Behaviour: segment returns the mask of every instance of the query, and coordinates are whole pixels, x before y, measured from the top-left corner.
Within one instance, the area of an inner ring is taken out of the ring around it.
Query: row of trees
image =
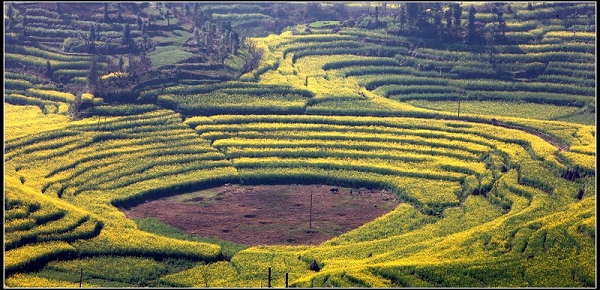
[[[504,36],[506,29],[506,24],[503,16],[506,11],[512,11],[510,4],[500,3],[490,3],[491,7],[483,7],[490,10],[495,16],[495,20],[492,24],[491,28],[486,28],[485,24],[477,21],[475,16],[478,11],[473,5],[469,6],[468,11],[468,16],[466,26],[461,18],[464,8],[457,3],[437,3],[415,2],[406,2],[401,4],[393,15],[393,24],[397,24],[398,30],[389,32],[396,34],[413,36],[428,35],[437,35],[436,42],[441,43],[461,42],[476,44],[485,44],[489,34],[494,43],[503,43],[506,39]]]
[[[109,63],[109,71],[125,72],[117,77],[103,79],[99,77],[99,67],[95,59],[91,64],[87,80],[88,89],[98,96],[109,102],[115,101],[128,103],[137,102],[137,87],[141,83],[157,83],[162,80],[177,79],[179,71],[177,67],[159,70],[153,67],[148,55],[154,45],[148,34],[157,29],[164,29],[150,23],[150,17],[143,17],[148,20],[143,21],[141,8],[136,21],[142,36],[135,39],[132,36],[132,26],[128,23],[124,24],[121,38],[119,54],[126,54],[125,60],[122,56],[118,58],[118,62],[100,54],[98,50],[90,48],[89,52],[97,54],[97,58]],[[217,21],[198,3],[191,4],[185,3],[156,3],[156,8],[167,21],[167,30],[171,30],[169,21],[170,17],[176,17],[181,22],[192,23],[192,36],[182,48],[197,54],[197,62],[221,63],[229,55],[238,53],[238,49],[243,48],[248,52],[242,71],[248,71],[257,67],[263,52],[252,41],[247,41],[234,30],[228,21]],[[93,43],[98,37],[98,25],[90,27],[88,43]]]

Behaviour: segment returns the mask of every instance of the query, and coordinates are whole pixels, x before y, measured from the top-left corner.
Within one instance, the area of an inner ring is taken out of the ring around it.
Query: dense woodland
[[[290,274],[290,287],[590,287],[596,286],[596,2],[118,2],[4,2],[5,287],[257,287],[266,283],[266,268],[273,269],[274,287],[283,287],[285,272]],[[208,189],[225,184],[322,184],[351,188],[385,189],[403,201],[394,211],[316,246],[250,246],[185,233],[155,220],[130,220],[119,210],[158,198]]]

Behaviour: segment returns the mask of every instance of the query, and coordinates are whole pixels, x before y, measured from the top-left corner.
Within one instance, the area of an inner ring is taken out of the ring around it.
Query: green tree
[[[140,44],[140,47],[141,53],[147,53],[151,48],[150,38],[148,34],[147,33],[143,33],[142,36],[142,40]]]
[[[443,37],[443,33],[442,16],[442,12],[438,10],[434,12],[434,24],[437,34],[439,40],[441,41]]]
[[[21,19],[21,24],[23,27],[23,29],[24,27],[25,29],[28,24],[28,13],[27,9],[25,9],[22,14]]]
[[[348,18],[348,11],[345,3],[336,3],[333,5],[333,9],[334,9],[337,16],[338,20],[344,20]],[[287,12],[283,9],[279,9],[279,13],[281,17],[279,18],[286,18],[286,16]]]
[[[447,29],[451,29],[452,25],[452,16],[451,9],[447,9],[444,13],[444,15],[446,23],[446,27]]]
[[[472,42],[475,41],[475,18],[476,10],[473,5],[471,5],[468,12],[468,16],[467,33],[467,37],[468,41]]]
[[[13,27],[14,23],[14,19],[13,16],[14,12],[12,7],[13,6],[9,4],[7,10],[8,23],[7,26],[7,31],[11,31]]]
[[[119,64],[118,62],[119,68],[119,72],[123,72],[124,70],[124,60],[122,56],[120,56],[119,59]]]
[[[94,41],[90,41],[88,45],[88,53],[92,54],[96,54],[97,53],[95,43]]]
[[[194,28],[193,33],[193,38],[198,45],[200,44],[200,30],[198,28]]]
[[[498,27],[497,23],[492,25],[488,26],[487,30],[485,34],[486,47],[486,51],[488,55],[488,60],[494,69],[496,68],[495,61],[495,57],[494,59],[496,49],[495,46],[498,33]]]
[[[434,11],[434,26],[439,29],[443,28],[442,27],[442,15],[440,11],[436,11],[435,13]]]
[[[497,42],[500,43],[504,42],[506,38],[505,36],[506,28],[506,22],[503,17],[503,13],[502,8],[497,8],[495,5],[493,9],[494,11],[495,9],[495,13],[497,16],[498,27],[496,37]]]
[[[94,42],[96,39],[96,30],[94,25],[91,25],[90,27],[88,40],[91,42]]]
[[[408,31],[414,31],[419,29],[419,22],[421,22],[421,4],[416,2],[409,2],[404,4],[406,8],[407,26]]]
[[[305,7],[304,12],[304,16],[308,19],[306,20],[311,22],[315,20],[319,20],[321,16],[322,12],[322,10],[320,4],[316,2],[309,2]]]
[[[124,18],[123,18],[120,10],[119,9],[117,16],[117,21],[118,23],[122,23],[124,22]]]
[[[129,49],[131,46],[131,41],[132,43],[131,34],[131,29],[129,24],[126,24],[124,27],[123,31],[122,40],[122,44],[127,46]]]
[[[13,19],[13,15],[14,13],[13,8],[11,4],[9,4],[7,10],[7,16],[9,20],[12,20]]]
[[[453,13],[454,19],[454,24],[456,28],[460,28],[461,24],[462,8],[459,3],[453,3],[452,6]]]
[[[138,29],[138,30],[142,30],[142,24],[143,24],[140,14],[138,14],[137,17],[136,21]]]
[[[100,26],[98,25],[94,26],[96,27],[95,30],[95,39],[96,41],[100,41]]]
[[[400,7],[399,12],[398,19],[399,17],[400,30],[404,30],[404,27],[406,23],[407,19],[406,10],[406,6],[402,4]]]
[[[93,57],[90,63],[87,79],[87,86],[89,91],[93,92],[97,89],[99,78],[99,70],[98,72],[99,67],[98,66],[96,57]]]
[[[104,23],[110,23],[111,21],[110,16],[109,18],[108,7],[108,3],[104,3],[103,8],[103,19]]]
[[[53,73],[51,64],[49,60],[46,60],[46,76],[50,78],[52,77],[52,73]]]
[[[22,35],[23,37],[27,37],[27,26],[28,28],[27,10],[25,10],[21,18],[22,31]]]

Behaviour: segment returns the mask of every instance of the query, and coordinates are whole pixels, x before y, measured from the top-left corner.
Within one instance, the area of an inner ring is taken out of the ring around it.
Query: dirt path
[[[262,185],[256,186],[227,185],[216,188],[150,201],[127,210],[122,209],[129,219],[152,217],[181,230],[194,235],[215,238],[246,245],[317,245],[338,235],[358,227],[394,209],[401,202],[396,196],[381,190],[339,188],[339,193],[332,193],[331,186],[309,185]],[[312,195],[312,223],[310,219],[310,213],[311,193]]]
[[[561,151],[569,151],[569,146],[565,143],[557,138],[551,136],[545,133],[529,128],[522,126],[508,124],[496,121],[492,121],[493,124],[496,125],[508,128],[520,130],[537,136],[550,143],[556,147]]]

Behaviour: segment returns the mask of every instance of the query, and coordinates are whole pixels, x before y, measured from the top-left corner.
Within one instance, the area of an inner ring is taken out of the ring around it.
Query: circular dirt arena
[[[255,186],[225,185],[220,187],[153,200],[128,209],[121,209],[129,219],[154,218],[190,234],[210,238],[216,238],[244,245],[317,245],[338,235],[356,228],[394,209],[401,202],[396,196],[383,190],[372,190],[352,188],[343,188],[320,185],[261,185]],[[312,216],[311,213],[311,193],[312,195]]]

